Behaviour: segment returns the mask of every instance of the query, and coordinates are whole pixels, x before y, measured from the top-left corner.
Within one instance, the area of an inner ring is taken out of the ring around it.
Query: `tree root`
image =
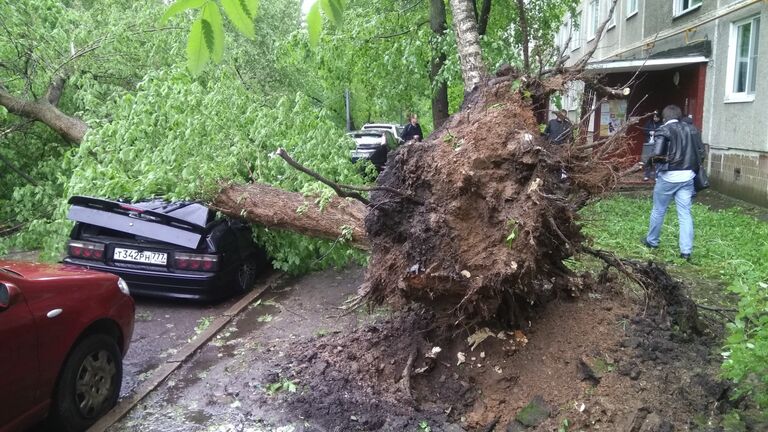
[[[684,292],[684,287],[681,283],[674,280],[665,269],[651,261],[644,263],[639,261],[620,258],[608,252],[583,246],[582,251],[602,260],[607,265],[616,269],[643,287],[646,297],[646,305],[652,302],[660,303],[659,305],[662,313],[668,313],[683,333],[701,334],[701,327],[698,317],[698,306]]]
[[[414,363],[417,356],[418,350],[417,348],[414,348],[410,354],[403,370],[399,384],[404,393],[410,397],[411,397],[411,392],[410,377],[412,373]]]

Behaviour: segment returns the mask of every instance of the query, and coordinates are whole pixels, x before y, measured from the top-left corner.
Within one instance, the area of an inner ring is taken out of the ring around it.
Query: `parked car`
[[[49,417],[45,430],[83,431],[116,404],[122,381],[122,359],[128,350],[133,331],[135,306],[125,282],[112,274],[93,271],[74,266],[0,261],[0,416],[0,432],[21,431]]]
[[[404,128],[405,127],[397,124],[377,123],[371,123],[362,126],[361,130],[386,130],[392,133],[397,140],[399,145],[405,142],[401,139]]]
[[[266,251],[254,243],[251,226],[241,221],[217,216],[215,212],[202,204],[194,202],[167,202],[158,200],[128,203],[75,195],[69,201],[71,206],[67,217],[77,222],[72,229],[64,262],[98,270],[111,272],[123,278],[130,285],[133,295],[204,300],[214,300],[251,289],[257,276],[267,265]]]
[[[355,140],[356,148],[350,152],[351,161],[356,162],[361,159],[368,159],[381,172],[385,167],[389,150],[395,149],[399,144],[394,135],[388,130],[371,129],[352,132],[347,134]]]

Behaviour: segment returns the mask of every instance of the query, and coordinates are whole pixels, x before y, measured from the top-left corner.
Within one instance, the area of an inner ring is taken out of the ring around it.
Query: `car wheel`
[[[102,334],[95,334],[82,339],[68,357],[63,367],[55,393],[50,423],[58,430],[69,431],[81,431],[86,429],[115,405],[118,398],[122,380],[122,361],[119,349],[114,339]]]
[[[238,269],[237,276],[235,282],[235,288],[238,293],[246,293],[253,289],[257,273],[259,269],[255,260],[251,258],[246,258],[241,264]]]

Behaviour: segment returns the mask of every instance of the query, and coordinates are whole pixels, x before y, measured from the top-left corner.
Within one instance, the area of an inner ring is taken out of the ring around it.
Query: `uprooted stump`
[[[540,137],[531,102],[519,91],[512,90],[510,76],[490,80],[466,96],[463,108],[423,142],[406,144],[390,154],[386,169],[378,178],[376,188],[369,189],[335,184],[292,160],[283,150],[277,152],[291,165],[339,191],[343,189],[370,190],[370,200],[358,197],[359,201],[338,198],[322,211],[295,211],[310,198],[262,185],[227,185],[213,200],[212,207],[232,216],[271,226],[327,238],[339,238],[343,226],[350,228],[352,244],[369,249],[372,255],[366,279],[360,290],[360,300],[399,306],[422,301],[448,322],[470,324],[493,319],[514,327],[524,320],[524,310],[560,293],[578,288],[578,281],[562,262],[578,251],[584,239],[576,222],[578,209],[592,196],[611,189],[616,181],[615,166],[592,156],[593,146],[550,144]]]
[[[567,164],[567,147],[548,144],[541,138],[529,104],[505,82],[485,86],[469,95],[461,112],[453,116],[424,142],[407,144],[391,154],[385,171],[379,176],[378,185],[403,191],[417,200],[407,200],[384,191],[371,193],[371,207],[365,221],[372,257],[362,292],[366,299],[398,305],[414,301],[427,302],[456,322],[498,319],[513,324],[521,319],[521,306],[535,304],[554,295],[562,288],[568,289],[572,274],[562,263],[574,253],[584,238],[576,221],[576,211],[587,195],[578,180],[580,171]],[[592,172],[592,182],[608,181],[602,177]]]

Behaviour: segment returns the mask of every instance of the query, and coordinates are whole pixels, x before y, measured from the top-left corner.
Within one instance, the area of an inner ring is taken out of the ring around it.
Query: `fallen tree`
[[[622,171],[614,156],[624,147],[624,129],[607,139],[587,143],[583,135],[566,145],[554,145],[541,139],[534,111],[571,80],[588,81],[597,95],[615,97],[629,94],[626,88],[606,88],[594,77],[585,73],[586,61],[598,46],[596,41],[585,57],[567,68],[561,55],[551,69],[532,74],[506,67],[489,80],[475,57],[467,63],[471,67],[465,78],[467,93],[462,108],[422,142],[411,142],[390,153],[387,166],[366,198],[357,193],[366,189],[338,185],[294,161],[282,149],[277,153],[293,166],[333,188],[341,198],[333,201],[322,210],[305,208],[309,198],[256,184],[226,186],[213,201],[213,206],[226,214],[244,217],[253,222],[326,238],[339,238],[344,226],[351,243],[371,250],[371,258],[360,300],[403,306],[415,301],[428,303],[445,321],[470,323],[494,319],[516,326],[523,318],[526,307],[578,288],[577,278],[562,262],[579,251],[584,240],[579,228],[577,212],[591,197],[612,189]],[[476,47],[463,47],[474,56]],[[608,20],[604,21],[597,34],[601,34]]]
[[[523,91],[511,91],[512,74],[488,80],[467,96],[464,107],[424,141],[405,145],[390,154],[386,170],[379,176],[376,187],[370,188],[370,201],[361,197],[332,200],[322,211],[310,203],[314,199],[259,184],[228,185],[213,199],[213,206],[226,214],[244,217],[252,222],[327,238],[340,238],[342,227],[348,227],[352,244],[371,250],[371,260],[360,298],[402,306],[413,301],[428,301],[445,319],[474,321],[500,318],[513,325],[522,318],[521,309],[574,288],[574,275],[562,262],[578,252],[584,239],[577,224],[577,211],[589,198],[612,188],[621,172],[613,162],[594,159],[624,145],[617,137],[602,143],[602,147],[585,146],[580,140],[570,145],[552,145],[539,136],[537,123]],[[345,195],[345,187],[320,178]],[[554,81],[545,81],[540,88],[550,88]],[[287,160],[296,164],[282,151],[277,152]],[[299,166],[311,175],[318,174]]]

